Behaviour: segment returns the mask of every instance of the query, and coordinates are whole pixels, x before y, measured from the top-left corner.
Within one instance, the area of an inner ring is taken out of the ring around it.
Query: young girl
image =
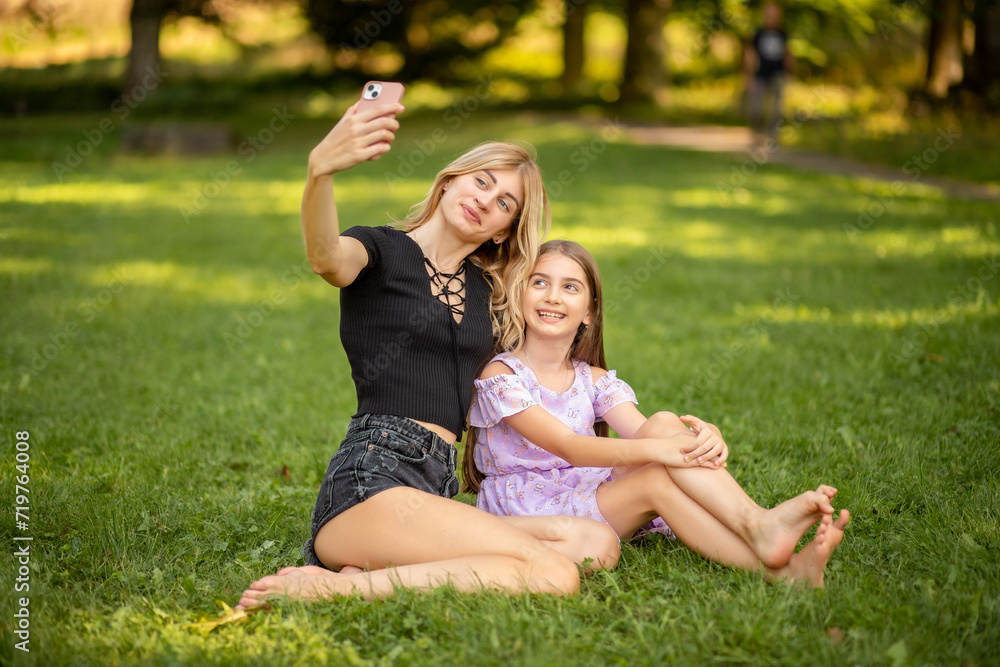
[[[669,526],[653,525],[662,532],[673,531],[686,545],[717,562],[753,570],[765,567],[768,578],[803,580],[822,587],[826,562],[842,538],[850,514],[844,509],[835,523],[831,501],[837,490],[825,485],[766,510],[755,504],[723,467],[729,451],[717,427],[694,417],[661,412],[647,420],[637,409],[634,392],[611,370],[605,370],[601,284],[595,261],[579,244],[563,240],[544,243],[520,303],[525,326],[524,341],[512,351],[496,355],[475,383],[477,391],[470,417],[472,426],[464,466],[467,489],[478,493],[478,506],[494,514],[528,516],[555,514],[588,517],[610,525],[620,537],[631,537],[651,519],[662,518]],[[798,540],[818,521],[816,537],[796,554]],[[594,438],[596,430],[606,435],[609,424],[624,440]]]

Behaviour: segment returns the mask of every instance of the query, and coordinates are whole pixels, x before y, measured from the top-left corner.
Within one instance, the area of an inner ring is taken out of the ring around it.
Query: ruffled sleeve
[[[630,402],[637,405],[638,401],[632,388],[625,382],[617,378],[616,370],[608,370],[606,374],[594,383],[594,401],[593,405],[596,420],[601,420],[606,412],[618,405],[626,402]]]
[[[469,422],[471,426],[482,427],[492,427],[508,416],[516,414],[537,403],[519,376],[502,374],[484,379],[475,380],[476,393],[470,413]]]

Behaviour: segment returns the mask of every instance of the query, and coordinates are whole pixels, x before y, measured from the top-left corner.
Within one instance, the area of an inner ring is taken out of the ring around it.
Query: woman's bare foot
[[[277,576],[283,576],[289,573],[296,572],[307,575],[314,576],[322,576],[332,571],[321,566],[304,565],[306,566],[291,566],[283,568],[277,572]],[[337,572],[342,575],[349,574],[359,574],[366,571],[362,568],[352,565],[344,565]]]
[[[849,511],[845,509],[840,512],[838,519],[834,522],[831,516],[824,516],[817,530],[816,536],[799,552],[793,555],[786,566],[776,569],[768,568],[770,578],[795,582],[807,582],[816,588],[824,588],[825,567],[831,555],[843,539],[844,531],[850,520]]]
[[[306,601],[312,601],[348,595],[356,590],[355,586],[344,576],[316,566],[283,568],[278,574],[264,577],[256,581],[243,593],[236,610],[256,608],[265,605],[270,597],[284,597]]]
[[[831,501],[837,492],[835,488],[822,484],[817,490],[805,492],[774,507],[763,512],[760,517],[748,525],[747,541],[766,567],[780,568],[789,562],[799,541],[809,528],[825,517],[832,517],[834,510]]]
[[[330,572],[330,570],[318,566],[306,565],[304,566],[291,566],[283,568],[276,573],[276,576],[284,576],[291,573],[298,573],[311,576],[321,576]]]

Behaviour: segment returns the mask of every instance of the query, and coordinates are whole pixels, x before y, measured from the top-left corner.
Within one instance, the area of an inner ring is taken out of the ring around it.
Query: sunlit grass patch
[[[50,261],[43,259],[4,258],[0,260],[0,273],[5,273],[15,275],[37,274],[51,269],[52,265]]]

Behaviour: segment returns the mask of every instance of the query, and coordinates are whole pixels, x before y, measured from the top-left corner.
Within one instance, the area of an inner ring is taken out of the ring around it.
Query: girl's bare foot
[[[807,582],[818,589],[824,587],[825,568],[832,553],[842,541],[845,529],[850,520],[850,513],[845,509],[840,512],[838,519],[834,522],[831,516],[824,516],[817,530],[816,536],[799,552],[793,555],[786,566],[778,569],[769,569],[769,577],[778,580]]]
[[[300,568],[283,568],[278,574],[264,577],[252,583],[249,589],[245,590],[235,610],[248,609],[264,606],[271,597],[284,597],[306,601],[312,601],[348,595],[356,590],[353,584],[342,575],[314,566],[305,566]]]
[[[789,562],[799,541],[809,528],[825,517],[831,517],[834,511],[831,501],[838,491],[833,487],[822,485],[817,490],[805,492],[766,511],[752,523],[748,524],[748,542],[765,566],[773,568],[780,568]]]

